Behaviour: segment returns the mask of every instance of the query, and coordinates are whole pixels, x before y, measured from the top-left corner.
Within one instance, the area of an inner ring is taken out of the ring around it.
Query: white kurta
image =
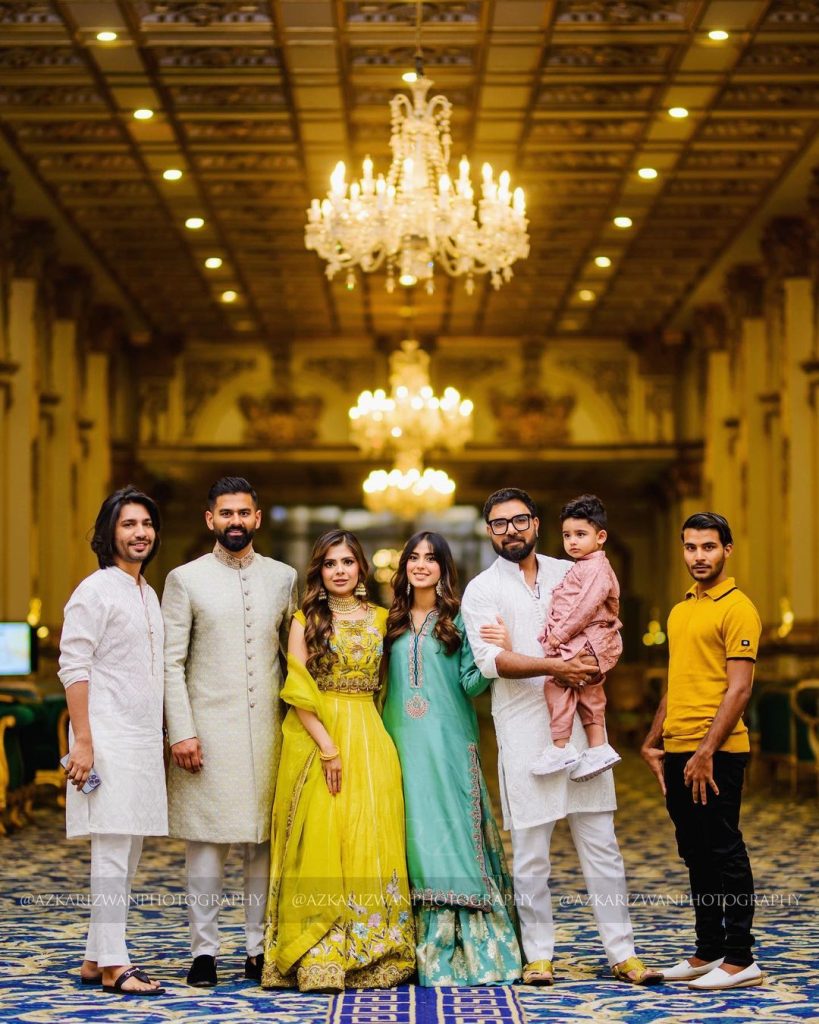
[[[168,781],[170,835],[205,843],[260,843],[269,839],[274,783],[281,743],[279,696],[281,674],[279,659],[297,598],[295,569],[257,553],[239,562],[220,549],[219,556],[211,553],[171,571],[166,580],[161,607],[165,621],[165,710],[170,744],[196,736],[201,743],[204,768],[194,775],[170,763]]]
[[[139,586],[126,571],[112,567],[93,573],[77,587],[65,608],[58,676],[66,689],[78,681],[89,680],[89,715],[95,767],[102,784],[88,795],[69,784],[67,788],[66,817],[68,838],[92,834],[166,835],[168,830],[163,744],[163,623],[157,595],[141,576]]]
[[[498,676],[495,661],[502,649],[481,640],[479,630],[483,624],[494,624],[500,614],[510,633],[513,650],[519,654],[542,658],[543,652],[537,637],[542,634],[554,588],[573,564],[569,561],[537,555],[538,569],[536,593],[529,588],[518,565],[500,557],[488,568],[469,583],[464,593],[461,610],[476,663],[485,677],[492,679],[492,711],[499,747],[499,779],[505,828],[524,829],[560,819],[571,813],[614,811],[616,802],[612,772],[607,772],[583,784],[569,780],[566,772],[545,776],[531,775],[530,764],[552,743],[549,725],[550,718],[543,692],[543,676],[510,680]],[[575,715],[571,740],[579,751],[589,746],[579,716]]]

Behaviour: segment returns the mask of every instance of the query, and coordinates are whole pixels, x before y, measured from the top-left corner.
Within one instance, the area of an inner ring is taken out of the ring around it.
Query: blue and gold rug
[[[130,915],[129,936],[132,958],[168,987],[165,998],[126,1000],[80,984],[76,971],[82,955],[88,910],[82,903],[87,888],[89,852],[86,842],[65,842],[61,810],[47,806],[37,811],[35,823],[10,838],[0,839],[0,1020],[39,1024],[168,1024],[272,1022],[287,1024],[363,1024],[395,1020],[391,1010],[382,1013],[372,993],[349,993],[343,999],[289,992],[268,992],[243,979],[241,907],[227,905],[222,915],[223,953],[219,960],[220,985],[214,990],[190,990],[183,981],[189,964],[187,923],[182,886],[185,859],[181,842],[148,839],[134,891],[137,902]],[[549,989],[526,987],[430,991],[407,986],[385,996],[402,1024],[504,1022],[548,1024],[668,1024],[718,1021],[799,1024],[819,1020],[819,974],[814,967],[819,947],[819,871],[817,867],[817,805],[814,797],[799,803],[752,792],[744,802],[743,826],[753,861],[759,898],[755,924],[758,958],[767,975],[764,987],[717,994],[694,993],[679,985],[640,989],[612,980],[588,908],[583,905],[582,879],[566,827],[559,825],[553,843],[557,984]],[[628,758],[616,772],[619,803],[617,826],[632,893],[632,914],[639,953],[651,964],[667,965],[692,951],[692,911],[685,903],[686,879],[659,791],[637,758]],[[238,856],[229,863],[225,894],[241,893]]]

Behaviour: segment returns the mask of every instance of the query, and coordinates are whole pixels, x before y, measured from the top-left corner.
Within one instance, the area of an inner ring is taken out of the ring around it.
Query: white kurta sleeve
[[[170,745],[198,736],[190,701],[187,685],[186,669],[193,617],[190,599],[184,584],[176,572],[171,572],[166,580],[161,604],[165,630],[164,647],[165,672],[164,676],[165,694],[164,699],[166,726]]]
[[[60,641],[59,678],[66,689],[74,683],[90,679],[93,657],[104,634],[106,623],[106,611],[98,596],[89,585],[81,585],[73,594],[64,610],[64,622]]]
[[[461,612],[474,659],[481,673],[485,678],[494,679],[499,677],[496,665],[496,657],[503,652],[503,648],[483,641],[480,635],[480,626],[496,624],[499,611],[496,598],[483,578],[477,577],[467,586],[462,599]]]

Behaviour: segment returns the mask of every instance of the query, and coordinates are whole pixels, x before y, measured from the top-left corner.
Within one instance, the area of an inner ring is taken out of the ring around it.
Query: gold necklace
[[[333,614],[348,614],[358,610],[362,604],[358,598],[352,595],[347,597],[337,597],[333,595],[328,595],[327,600],[328,606]]]

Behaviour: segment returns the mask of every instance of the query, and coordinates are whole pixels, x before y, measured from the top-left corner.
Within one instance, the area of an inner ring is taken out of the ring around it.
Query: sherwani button
[[[250,703],[250,707],[253,708],[256,706],[255,703],[255,701],[251,701]]]

